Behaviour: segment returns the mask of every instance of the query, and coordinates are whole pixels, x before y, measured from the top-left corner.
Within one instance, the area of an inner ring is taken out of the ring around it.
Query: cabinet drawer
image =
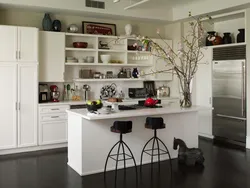
[[[67,122],[63,121],[57,121],[53,122],[40,122],[39,133],[39,145],[57,144],[67,142]]]
[[[40,120],[41,122],[48,121],[66,121],[67,119],[67,113],[55,113],[53,114],[41,114],[40,116]]]
[[[39,113],[51,113],[49,114],[54,113],[59,113],[64,112],[71,107],[67,106],[69,105],[64,105],[62,106],[52,106],[44,107],[40,107],[39,111],[41,112]]]

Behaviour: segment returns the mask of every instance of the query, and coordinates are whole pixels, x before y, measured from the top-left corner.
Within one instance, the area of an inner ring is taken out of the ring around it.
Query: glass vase
[[[180,107],[185,108],[190,108],[192,105],[191,95],[192,85],[192,81],[188,82],[189,81],[182,81],[181,93],[180,102]]]

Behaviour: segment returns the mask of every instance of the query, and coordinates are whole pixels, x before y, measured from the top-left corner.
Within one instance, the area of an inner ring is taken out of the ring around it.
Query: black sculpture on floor
[[[178,149],[178,145],[179,146],[178,155],[178,159],[179,163],[184,164],[186,164],[188,166],[195,166],[196,164],[199,165],[203,165],[205,158],[203,157],[203,153],[201,149],[197,148],[188,148],[183,140],[174,138],[173,149],[176,150]]]

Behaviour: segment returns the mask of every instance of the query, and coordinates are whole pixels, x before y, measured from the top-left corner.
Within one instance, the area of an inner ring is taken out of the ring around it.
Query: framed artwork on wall
[[[116,30],[116,26],[115,24],[107,23],[90,22],[87,22],[83,21],[82,24],[82,33],[85,34],[89,34],[106,35],[111,35],[115,36],[117,35]]]

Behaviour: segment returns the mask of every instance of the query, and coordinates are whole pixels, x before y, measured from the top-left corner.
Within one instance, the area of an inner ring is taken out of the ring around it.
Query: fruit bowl
[[[88,43],[86,42],[74,42],[73,45],[74,48],[87,48],[88,47]]]
[[[89,112],[93,112],[97,111],[97,110],[102,108],[103,106],[102,102],[99,100],[95,101],[88,101],[86,105],[87,109]]]

